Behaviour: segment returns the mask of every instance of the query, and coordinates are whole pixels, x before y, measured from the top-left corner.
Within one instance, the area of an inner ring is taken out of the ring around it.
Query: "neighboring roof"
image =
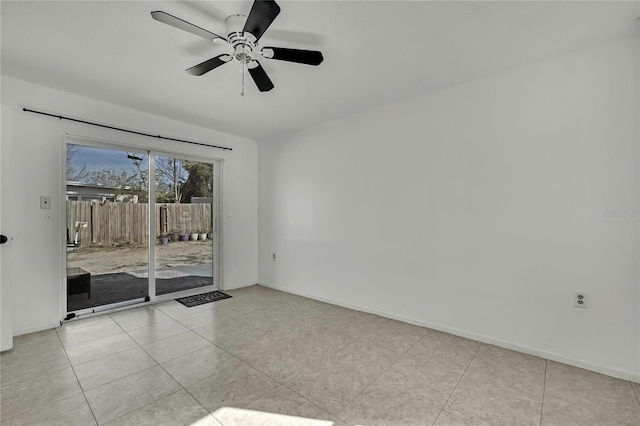
[[[73,181],[67,181],[66,183],[67,187],[74,187],[93,188],[98,189],[123,190],[127,190],[136,189],[128,185],[123,187],[107,186],[100,184],[85,183],[81,182]]]

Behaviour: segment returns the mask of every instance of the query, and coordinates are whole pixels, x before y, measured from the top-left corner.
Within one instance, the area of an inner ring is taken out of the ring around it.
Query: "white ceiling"
[[[270,92],[260,94],[249,79],[245,97],[240,97],[240,68],[233,62],[199,77],[187,75],[183,70],[225,52],[227,48],[153,20],[149,12],[160,9],[216,33],[224,33],[224,18],[234,13],[249,13],[252,1],[41,1],[1,1],[2,73],[79,94],[257,140],[350,114],[581,48],[618,37],[637,36],[639,1],[612,2],[560,1],[529,2],[439,1],[279,1],[282,10],[259,44],[321,50],[326,60],[318,67],[264,59],[260,60],[276,87]]]

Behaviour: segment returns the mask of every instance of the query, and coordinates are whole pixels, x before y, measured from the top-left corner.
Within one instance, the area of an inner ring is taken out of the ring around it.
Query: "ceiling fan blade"
[[[188,74],[196,76],[200,76],[228,62],[232,59],[231,55],[223,54],[216,57],[210,59],[192,67],[186,70]]]
[[[259,40],[264,33],[280,12],[280,8],[274,0],[255,0],[246,21],[243,31],[250,33],[256,37],[256,41]]]
[[[249,72],[260,92],[264,92],[269,91],[275,87],[272,82],[258,61],[253,60],[250,64],[257,64],[254,68],[247,67]]]
[[[265,58],[286,61],[316,66],[323,62],[323,54],[319,51],[317,51],[296,49],[273,47],[264,47],[261,52]]]
[[[220,36],[195,25],[162,11],[151,11],[152,18],[158,21],[182,30],[204,38],[211,41],[218,39],[226,40],[224,37]]]

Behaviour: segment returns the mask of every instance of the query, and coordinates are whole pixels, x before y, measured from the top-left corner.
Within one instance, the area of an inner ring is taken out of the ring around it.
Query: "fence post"
[[[161,205],[160,208],[160,214],[161,234],[167,234],[168,232],[167,210],[167,208],[165,205]]]

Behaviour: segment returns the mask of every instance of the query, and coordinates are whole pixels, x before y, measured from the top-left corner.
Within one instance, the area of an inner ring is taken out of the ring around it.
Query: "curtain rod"
[[[225,150],[232,150],[232,148],[207,144],[186,140],[162,136],[126,129],[116,127],[97,123],[53,114],[29,109],[23,107],[23,111],[47,116],[57,118],[61,120],[66,120],[90,125],[133,134],[160,139],[184,143]]]

